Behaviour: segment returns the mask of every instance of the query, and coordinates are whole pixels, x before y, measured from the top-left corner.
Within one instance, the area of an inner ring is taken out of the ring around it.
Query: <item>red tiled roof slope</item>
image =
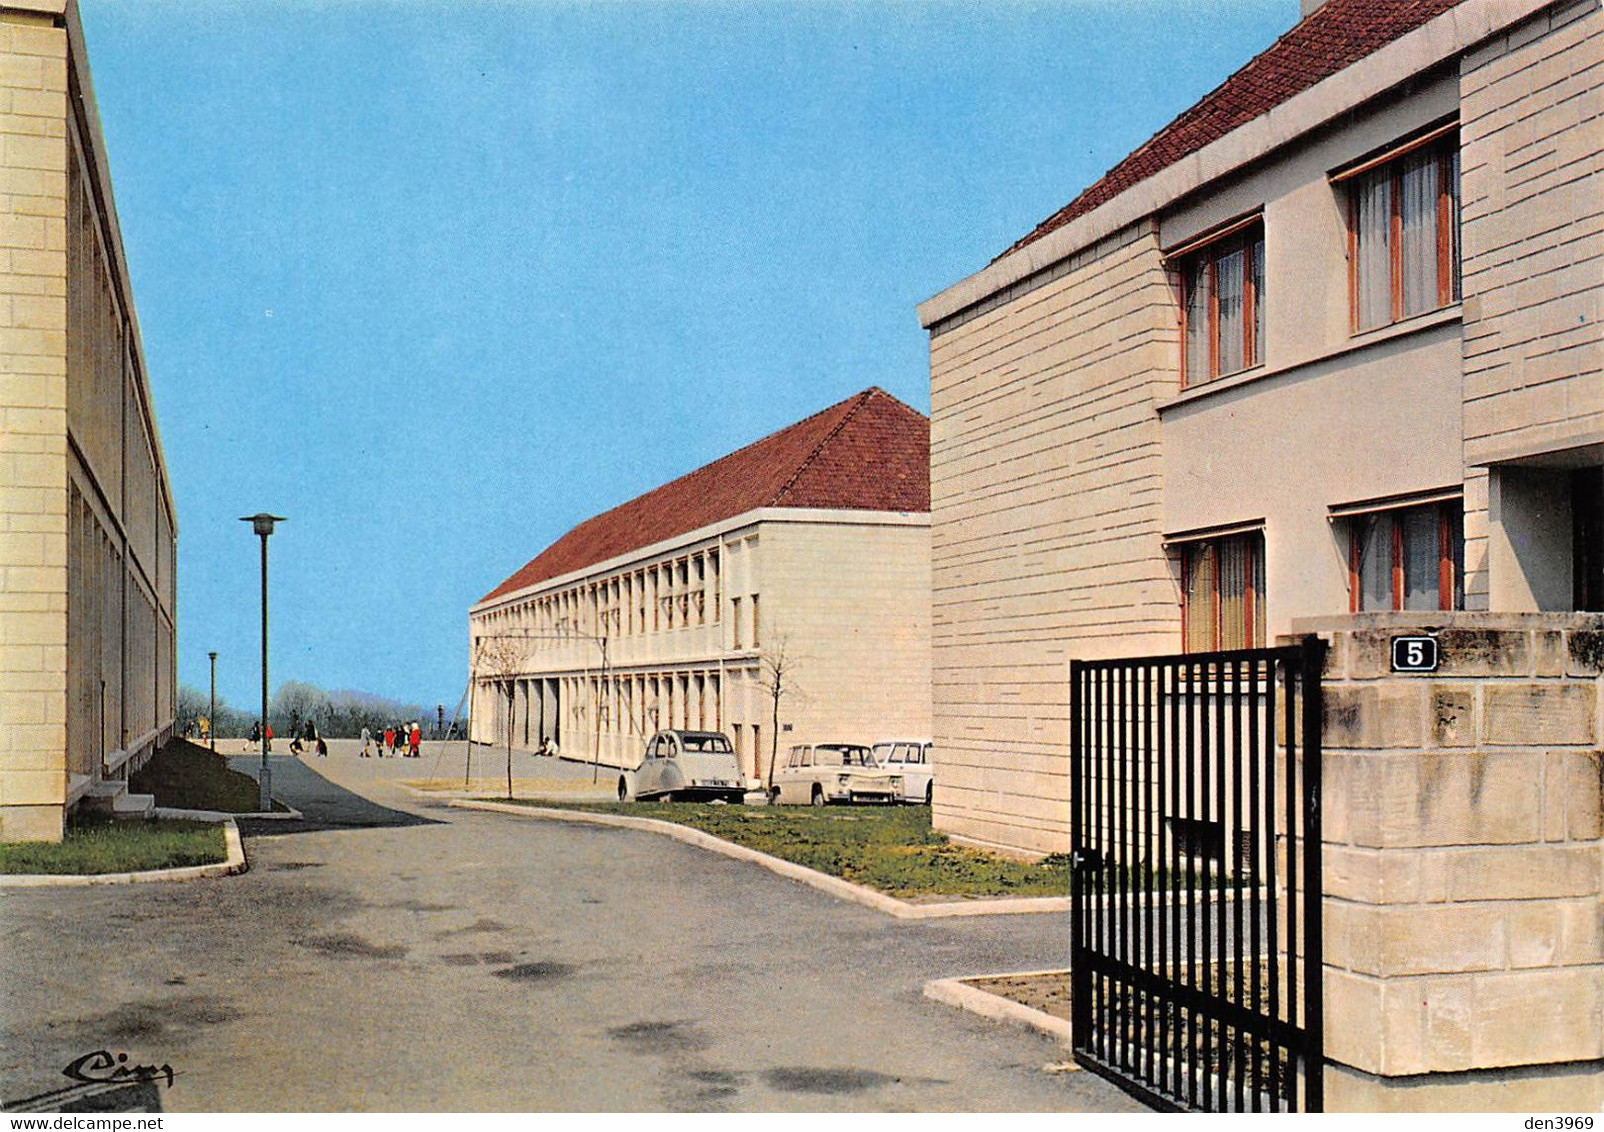
[[[999,259],[1039,239],[1188,156],[1457,5],[1463,0],[1328,0],[1276,42],[1148,140],[1077,197],[1005,251]]]
[[[929,419],[876,386],[576,526],[487,595],[485,601],[755,509],[769,507],[825,508],[893,512],[929,512]]]

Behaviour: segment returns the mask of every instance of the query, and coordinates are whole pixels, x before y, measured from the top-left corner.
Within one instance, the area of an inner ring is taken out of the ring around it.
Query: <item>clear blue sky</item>
[[[454,706],[466,680],[466,608],[572,525],[874,383],[928,412],[927,342],[915,304],[971,274],[1296,21],[1298,0],[1233,2],[610,3],[222,0],[81,0],[89,54],[179,522],[179,681],[206,688],[208,650],[219,650],[219,693],[240,707],[254,702],[258,679],[257,543],[237,517],[265,509],[291,517],[272,539],[272,684],[293,679]]]

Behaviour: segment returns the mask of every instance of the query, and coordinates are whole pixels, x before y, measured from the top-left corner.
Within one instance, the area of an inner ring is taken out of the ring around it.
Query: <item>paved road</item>
[[[789,880],[655,835],[462,811],[411,799],[394,780],[434,769],[424,760],[361,760],[339,743],[316,767],[275,756],[274,792],[307,813],[305,823],[248,823],[249,874],[218,881],[109,888],[13,890],[0,894],[0,938],[7,961],[0,977],[0,1097],[16,1099],[62,1086],[61,1068],[75,1056],[103,1047],[176,1070],[158,1102],[170,1111],[389,1110],[1120,1110],[1135,1107],[1122,1093],[1085,1073],[1045,1074],[1062,1051],[1038,1035],[968,1016],[921,998],[928,978],[1061,965],[1067,932],[1059,917],[1013,916],[902,923]]]

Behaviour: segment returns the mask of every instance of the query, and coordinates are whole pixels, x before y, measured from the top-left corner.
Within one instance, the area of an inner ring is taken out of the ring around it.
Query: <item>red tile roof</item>
[[[486,601],[761,507],[821,508],[895,512],[929,512],[929,419],[879,388],[874,387],[576,526],[482,599]]]
[[[1329,0],[1232,76],[1148,140],[1073,200],[1005,251],[998,259],[1039,239],[1188,156],[1457,5],[1463,0]]]

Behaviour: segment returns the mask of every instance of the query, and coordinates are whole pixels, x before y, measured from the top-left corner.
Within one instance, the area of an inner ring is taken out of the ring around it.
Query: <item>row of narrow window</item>
[[[1349,564],[1350,612],[1459,610],[1464,608],[1463,573],[1464,545],[1461,504],[1455,500],[1362,514],[1341,520],[1340,536],[1344,541]],[[1186,543],[1181,546],[1183,651],[1196,652],[1262,647],[1266,644],[1264,538],[1262,530]]]
[[[1359,334],[1450,305],[1460,299],[1460,158],[1457,142],[1450,135],[1342,179],[1338,188],[1347,195],[1350,331]],[[1261,219],[1179,259],[1182,385],[1195,386],[1257,366],[1264,361],[1265,233]]]
[[[585,634],[601,637],[619,637],[720,623],[723,598],[719,555],[715,550],[642,569],[607,581],[585,585],[492,614],[486,619],[489,627],[518,628],[528,632],[536,643],[555,643],[572,634]]]

